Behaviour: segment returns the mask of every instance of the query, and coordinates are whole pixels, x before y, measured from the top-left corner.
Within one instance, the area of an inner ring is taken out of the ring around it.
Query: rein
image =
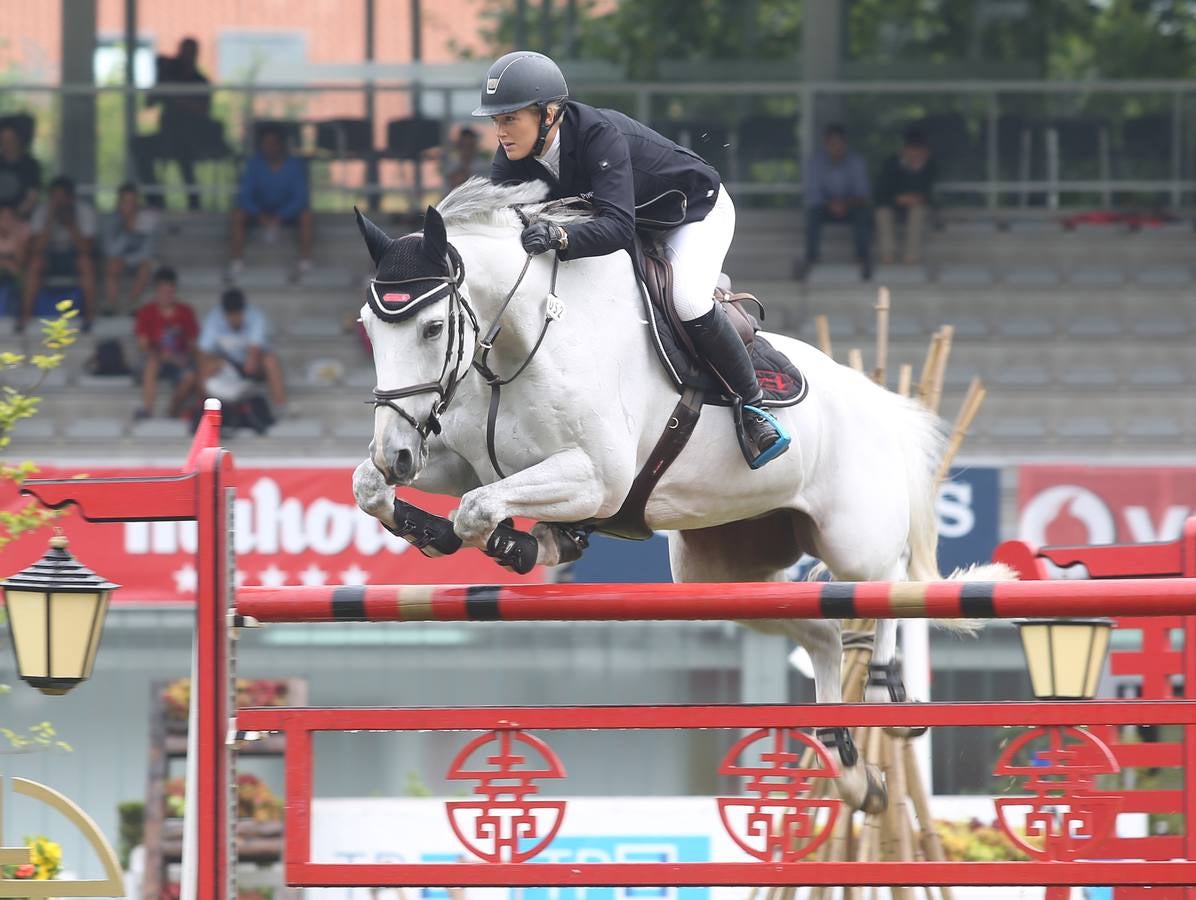
[[[412,427],[425,441],[429,433],[440,435],[442,428],[440,422],[470,368],[475,369],[491,388],[486,431],[487,450],[492,466],[500,478],[507,477],[497,460],[495,434],[502,387],[511,383],[527,369],[543,344],[549,325],[564,314],[564,305],[555,294],[560,259],[555,252],[544,320],[537,338],[527,357],[509,377],[501,377],[489,367],[488,358],[502,326],[502,318],[529,270],[533,255],[529,253],[515,282],[504,298],[492,323],[483,335],[475,312],[459,290],[465,279],[463,263],[451,246],[445,276],[425,276],[397,281],[379,281],[371,278],[368,302],[372,310],[382,321],[395,322],[399,318],[386,308],[377,291],[379,285],[386,287],[434,280],[441,284],[410,302],[415,303],[448,286],[449,337],[441,372],[437,380],[395,389],[373,388],[373,399],[365,402],[376,408],[383,406],[390,408]],[[421,424],[394,400],[434,392],[438,398]],[[467,317],[477,342],[474,356],[463,372],[465,325]],[[533,220],[518,207],[512,207],[525,225]]]

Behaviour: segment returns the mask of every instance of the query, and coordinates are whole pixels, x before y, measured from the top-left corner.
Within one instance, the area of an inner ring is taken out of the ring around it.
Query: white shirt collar
[[[559,180],[560,168],[560,135],[558,129],[556,134],[552,136],[551,144],[537,160],[552,176],[554,180]]]

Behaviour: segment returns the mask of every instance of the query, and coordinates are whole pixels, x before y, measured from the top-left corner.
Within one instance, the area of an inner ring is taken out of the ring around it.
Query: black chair
[[[736,149],[739,164],[743,166],[762,161],[785,160],[796,160],[798,153],[798,116],[782,116],[752,115],[743,119],[738,125]]]
[[[17,113],[0,117],[0,128],[7,127],[13,127],[25,148],[31,147],[35,135],[36,121],[32,115],[25,113]]]
[[[386,156],[394,159],[418,161],[427,152],[442,145],[442,130],[440,120],[422,117],[409,117],[388,121],[387,128]]]
[[[316,148],[330,153],[337,159],[368,159],[373,153],[373,132],[371,120],[364,118],[347,118],[341,117],[316,122]]]
[[[1169,175],[1172,158],[1172,117],[1168,114],[1148,114],[1127,119],[1122,125],[1118,150],[1118,175],[1132,177],[1137,174],[1154,175]]]

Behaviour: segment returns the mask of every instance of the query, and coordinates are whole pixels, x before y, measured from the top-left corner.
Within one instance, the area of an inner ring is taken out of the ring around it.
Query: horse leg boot
[[[787,451],[791,438],[781,424],[760,406],[763,394],[747,349],[719,303],[715,303],[710,311],[695,319],[683,324],[696,349],[738,398],[733,408],[737,437],[745,459],[752,469],[759,468]]]
[[[847,727],[815,728],[815,738],[839,758],[840,774],[836,786],[844,802],[851,808],[874,814],[882,811],[888,806],[888,790],[881,770],[862,759]],[[842,655],[841,622],[833,620],[781,620],[783,627],[808,651],[814,670],[816,701],[820,704],[842,703]]]
[[[388,531],[405,540],[426,556],[433,558],[451,554],[460,549],[462,543],[453,530],[453,524],[449,519],[432,514],[395,497],[393,488],[388,485],[371,461],[367,460],[359,465],[353,476],[354,495],[360,508],[377,519]]]
[[[884,702],[905,703],[908,699],[902,676],[902,667],[896,657],[896,639],[898,622],[894,620],[877,620],[873,652],[865,695],[866,702]],[[890,726],[885,728],[886,733],[899,738],[915,738],[927,733],[928,727]]]
[[[580,522],[593,518],[602,510],[608,493],[623,497],[633,473],[627,473],[626,484],[621,478],[615,491],[610,491],[588,454],[579,448],[571,448],[553,454],[538,464],[466,493],[453,517],[455,533],[468,545],[477,547],[513,571],[528,571],[535,563],[554,564],[567,560],[573,553],[563,553],[555,535],[548,541],[541,526],[535,535],[514,528],[510,521],[516,517],[527,517],[546,524]],[[574,547],[574,554],[585,546],[570,536],[568,540]]]

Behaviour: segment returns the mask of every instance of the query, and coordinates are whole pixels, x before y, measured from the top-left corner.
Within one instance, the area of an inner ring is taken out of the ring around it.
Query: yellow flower
[[[61,869],[62,850],[60,845],[41,836],[26,839],[27,846],[31,849],[32,862],[36,868],[35,878],[41,880],[51,880],[58,874]]]

